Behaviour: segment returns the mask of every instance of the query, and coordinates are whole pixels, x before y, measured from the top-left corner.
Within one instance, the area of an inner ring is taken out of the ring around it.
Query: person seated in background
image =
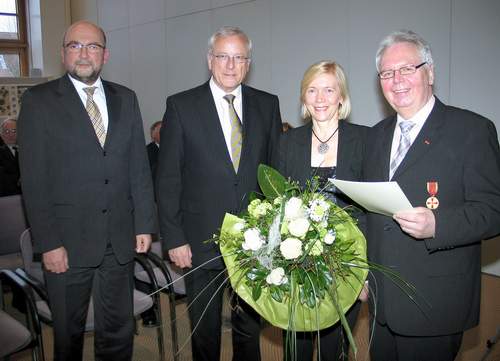
[[[289,129],[293,129],[294,128],[291,124],[287,122],[283,122],[282,124],[282,128],[283,132],[285,132],[289,130]]]
[[[4,144],[0,146],[0,196],[7,196],[21,193],[20,180],[20,174],[18,157],[17,134],[17,123],[15,118],[8,118],[3,120],[0,126],[0,135]]]
[[[279,170],[283,175],[299,182],[300,186],[305,186],[306,181],[315,176],[319,177],[320,188],[324,189],[325,195],[341,207],[345,207],[353,203],[336,190],[333,184],[328,184],[328,178],[339,178],[344,180],[359,181],[362,175],[362,159],[367,127],[348,123],[345,119],[350,115],[351,105],[346,76],[341,66],[333,61],[322,61],[310,66],[304,74],[301,85],[302,119],[311,121],[305,125],[289,130],[281,136],[280,147]],[[320,331],[318,359],[324,361],[348,360],[349,343],[340,323]],[[309,361],[313,359],[314,341],[317,332],[297,332],[296,341],[296,356],[298,361]],[[352,331],[356,322],[361,303],[357,301],[345,315]],[[358,220],[360,229],[364,231],[364,214],[360,211],[353,214]],[[284,347],[285,360],[291,359],[288,348]]]
[[[153,178],[153,183],[156,178],[156,170],[158,158],[160,143],[160,130],[162,125],[162,121],[155,121],[150,128],[151,142],[147,146],[147,152]]]

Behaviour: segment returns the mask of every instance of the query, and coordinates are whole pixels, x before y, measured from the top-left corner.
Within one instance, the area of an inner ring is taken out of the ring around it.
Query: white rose
[[[266,282],[269,284],[279,285],[284,284],[288,282],[288,278],[285,276],[285,272],[283,268],[282,267],[278,267],[274,269],[273,269],[270,274],[266,277]]]
[[[258,229],[256,228],[252,228],[247,230],[244,232],[244,237],[245,241],[243,242],[242,247],[245,250],[250,250],[255,251],[261,248],[264,243],[264,241]]]
[[[328,245],[330,245],[334,243],[336,236],[336,234],[334,230],[329,230],[326,234],[323,239],[323,242]]]
[[[239,233],[244,229],[246,224],[244,223],[246,222],[238,222],[233,225],[233,231]]]
[[[287,202],[285,206],[285,219],[292,220],[303,216],[303,209],[302,207],[303,203],[301,199],[296,197],[291,197]]]
[[[310,223],[306,218],[299,218],[291,221],[288,225],[288,230],[290,234],[296,237],[300,238],[304,238],[307,233],[309,229]]]
[[[299,239],[295,238],[287,238],[287,239],[280,243],[280,251],[284,258],[287,259],[294,259],[300,257],[302,254],[302,243]]]

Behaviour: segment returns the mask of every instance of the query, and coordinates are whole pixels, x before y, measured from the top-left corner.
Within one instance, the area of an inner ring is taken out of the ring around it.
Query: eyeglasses
[[[426,62],[422,62],[421,64],[417,65],[406,65],[402,67],[397,69],[385,70],[381,71],[378,75],[381,79],[389,79],[394,77],[395,76],[395,72],[398,71],[400,75],[404,76],[414,74],[416,71],[418,69],[424,65],[428,63]]]
[[[6,129],[2,131],[5,134],[16,134],[17,132],[17,130],[15,129]]]
[[[236,55],[232,56],[224,53],[219,53],[221,54],[211,54],[216,60],[217,62],[221,63],[225,63],[232,59],[235,61],[233,62],[240,64],[248,62],[250,58],[243,55]]]
[[[84,44],[77,42],[71,42],[63,46],[71,53],[77,53],[81,52],[83,48],[87,49],[88,53],[95,54],[101,52],[104,48],[105,50],[105,46],[96,43]]]

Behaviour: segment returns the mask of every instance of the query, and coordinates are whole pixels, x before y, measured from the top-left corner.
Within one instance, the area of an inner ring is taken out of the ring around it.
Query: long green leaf
[[[286,179],[278,171],[273,168],[263,164],[260,164],[258,168],[258,182],[261,189],[263,193],[268,200],[272,201],[279,196],[284,195],[286,188]]]

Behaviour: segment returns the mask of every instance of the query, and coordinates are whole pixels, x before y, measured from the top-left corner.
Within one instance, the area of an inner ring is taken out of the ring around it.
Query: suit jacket
[[[207,83],[190,90],[168,97],[166,110],[161,131],[162,144],[158,161],[157,188],[157,200],[159,205],[161,233],[163,237],[165,250],[175,248],[185,244],[191,245],[193,265],[198,265],[219,255],[218,247],[213,243],[206,243],[220,227],[226,211],[237,215],[248,204],[248,192],[258,191],[257,176],[257,168],[260,163],[270,164],[278,157],[277,150],[281,128],[281,121],[278,97],[242,84],[243,134],[243,142],[239,170],[235,173],[226,144],[209,84]],[[220,258],[205,267],[214,269],[223,268],[223,263]]]
[[[107,136],[104,148],[100,146],[89,117],[70,79],[66,75],[58,79],[32,88],[24,94],[18,124],[18,139],[20,146],[20,162],[25,203],[36,246],[41,253],[63,246],[67,249],[70,266],[98,266],[102,260],[107,244],[110,243],[119,262],[124,263],[132,260],[135,253],[135,234],[155,233],[154,203],[151,176],[146,153],[142,122],[137,99],[134,92],[120,85],[103,81],[109,119]]]
[[[156,173],[157,165],[158,161],[159,149],[158,145],[154,142],[150,142],[147,146],[147,153],[151,171],[154,180],[155,178],[156,180]]]
[[[368,246],[370,260],[384,265],[399,273],[402,278],[415,286],[418,296],[415,303],[391,281],[382,275],[377,281],[378,293],[378,320],[387,323],[392,330],[403,335],[432,336],[456,333],[472,327],[478,323],[480,296],[480,254],[481,240],[494,236],[500,231],[500,154],[496,131],[492,122],[472,112],[445,105],[436,98],[436,103],[424,125],[393,177],[398,183],[414,207],[426,205],[426,200],[430,195],[427,189],[427,182],[434,181],[438,183],[439,206],[434,212],[436,223],[435,237],[431,239],[417,240],[404,233],[392,218],[376,214],[368,214]],[[366,181],[388,181],[391,146],[397,116],[392,116],[382,121],[374,127],[370,135],[365,159],[364,174]]]
[[[279,170],[285,176],[299,182],[301,186],[304,186],[307,180],[311,178],[311,155],[312,133],[312,122],[297,128],[293,128],[282,134],[280,144]],[[366,133],[368,129],[367,127],[348,123],[344,120],[339,121],[336,177],[343,180],[360,181],[362,178],[362,163]],[[336,195],[339,206],[343,207],[354,204],[349,198],[342,194]],[[359,211],[352,215],[358,219],[360,228],[364,231],[365,219],[363,212]]]
[[[0,196],[5,196],[17,194],[21,193],[21,190],[19,184],[20,173],[18,159],[14,156],[6,144],[5,145],[0,146]]]

